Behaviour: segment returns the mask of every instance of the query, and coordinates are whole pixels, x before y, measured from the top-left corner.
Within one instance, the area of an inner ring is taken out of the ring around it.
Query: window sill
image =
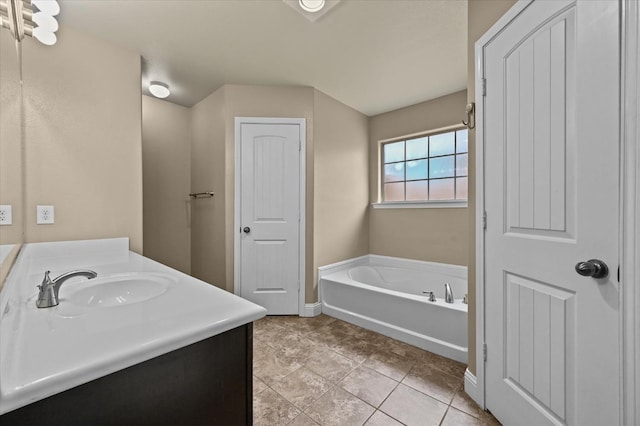
[[[467,208],[468,204],[469,203],[465,200],[461,201],[436,201],[414,202],[390,202],[372,203],[371,206],[374,209],[395,209],[418,208]]]

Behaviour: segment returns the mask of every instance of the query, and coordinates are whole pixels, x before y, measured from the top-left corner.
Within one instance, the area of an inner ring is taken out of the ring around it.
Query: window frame
[[[392,138],[378,141],[378,164],[379,168],[378,191],[378,203],[372,203],[372,208],[460,208],[464,208],[468,207],[468,198],[464,200],[422,200],[384,201],[385,191],[384,185],[385,167],[384,146],[391,143],[400,142],[405,141],[405,159],[401,162],[405,162],[405,179],[401,181],[405,184],[405,199],[406,197],[406,159],[406,142],[415,139],[434,136],[447,133],[454,133],[461,130],[469,130],[466,126],[459,124],[428,131],[407,135]],[[455,149],[453,153],[439,156],[430,157],[428,149],[426,158],[411,159],[411,161],[424,160],[426,159],[428,164],[431,158],[436,158],[450,156],[467,155],[467,160],[469,157],[469,148],[468,144],[466,153],[457,153]],[[456,193],[457,185],[455,172],[453,177],[433,178],[429,178],[428,171],[426,181],[454,178],[454,197]],[[467,192],[469,187],[469,175],[467,171]],[[409,180],[409,182],[423,180],[422,178],[417,180]],[[457,148],[457,139],[454,144]],[[454,161],[454,169],[457,164]],[[391,162],[387,164],[398,163],[396,162]]]

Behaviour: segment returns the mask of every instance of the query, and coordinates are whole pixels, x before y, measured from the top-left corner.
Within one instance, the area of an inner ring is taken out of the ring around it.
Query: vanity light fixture
[[[55,33],[59,28],[57,20],[54,18],[60,11],[60,7],[56,0],[0,0],[0,19],[2,27],[9,29],[16,41],[19,42],[26,36],[32,36],[45,45],[52,45],[56,43],[57,39]]]
[[[325,5],[325,0],[299,0],[299,4],[302,9],[308,12],[313,13],[319,12]]]
[[[167,98],[170,94],[169,86],[164,83],[156,81],[151,81],[149,86],[149,90],[153,96],[162,99]]]

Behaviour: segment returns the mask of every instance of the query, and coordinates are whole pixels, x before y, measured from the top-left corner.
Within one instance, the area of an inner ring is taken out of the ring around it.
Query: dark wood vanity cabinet
[[[79,425],[222,425],[252,425],[252,323],[245,325],[108,375],[12,411],[0,416],[0,425],[62,425],[66,426]]]

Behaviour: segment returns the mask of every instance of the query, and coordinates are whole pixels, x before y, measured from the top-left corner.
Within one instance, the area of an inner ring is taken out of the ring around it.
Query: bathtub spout
[[[451,287],[449,283],[445,283],[445,302],[448,303],[454,303],[454,299]]]

